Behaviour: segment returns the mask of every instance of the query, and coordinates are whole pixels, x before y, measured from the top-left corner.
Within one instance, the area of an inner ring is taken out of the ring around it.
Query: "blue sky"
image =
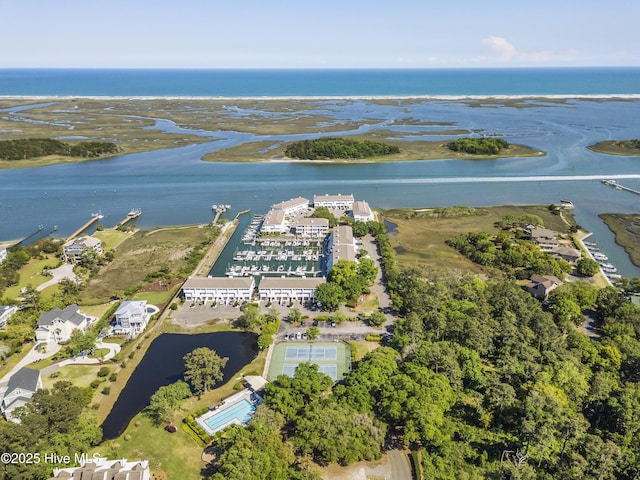
[[[0,3],[0,16],[4,19],[0,34],[0,67],[181,68],[382,68],[603,66],[640,66],[640,0],[482,0],[453,0],[433,2],[426,0],[323,0],[319,1],[291,0],[109,0],[8,0]]]

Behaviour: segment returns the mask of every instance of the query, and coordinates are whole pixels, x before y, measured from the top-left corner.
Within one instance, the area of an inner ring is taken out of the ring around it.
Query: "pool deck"
[[[223,400],[217,408],[210,410],[195,420],[210,436],[233,424],[244,425],[238,418],[234,418],[217,428],[215,430],[208,426],[205,421],[230,408],[242,401],[245,400],[255,406],[262,404],[262,399],[260,396],[249,389],[245,389]]]

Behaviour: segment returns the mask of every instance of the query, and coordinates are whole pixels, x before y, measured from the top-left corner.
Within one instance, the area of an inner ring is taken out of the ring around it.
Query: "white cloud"
[[[518,51],[514,45],[513,45],[503,37],[494,36],[490,36],[490,37],[482,39],[482,43],[487,46],[501,57],[505,59],[511,59],[516,57],[519,55]]]

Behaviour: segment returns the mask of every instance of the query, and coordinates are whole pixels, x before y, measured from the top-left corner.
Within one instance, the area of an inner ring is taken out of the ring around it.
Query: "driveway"
[[[7,383],[12,375],[22,368],[30,364],[50,357],[59,351],[61,347],[58,343],[49,343],[44,351],[40,350],[37,350],[38,344],[29,351],[25,357],[21,360],[7,373],[4,376],[0,381],[1,384]]]
[[[50,270],[50,271],[53,276],[50,280],[40,285],[36,289],[37,291],[41,291],[50,286],[59,283],[62,279],[67,278],[72,280],[77,283],[78,279],[73,270],[73,264],[65,263],[58,268]]]

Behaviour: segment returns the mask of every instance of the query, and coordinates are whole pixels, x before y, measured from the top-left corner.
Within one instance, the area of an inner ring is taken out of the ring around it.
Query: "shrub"
[[[109,381],[111,382],[115,382],[117,379],[117,375],[116,373],[112,373],[109,377]]]
[[[93,380],[90,384],[90,387],[94,389],[97,389],[99,386],[101,382],[100,381],[96,379],[97,380]]]
[[[106,386],[102,389],[101,393],[104,395],[109,395],[110,393],[110,386]]]
[[[111,372],[109,368],[105,366],[104,366],[99,369],[98,374],[97,372],[98,377],[107,377]]]

